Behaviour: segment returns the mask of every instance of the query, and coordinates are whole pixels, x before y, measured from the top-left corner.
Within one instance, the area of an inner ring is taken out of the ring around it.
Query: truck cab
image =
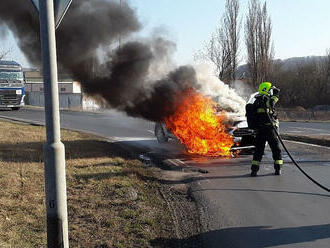
[[[13,110],[17,110],[24,106],[25,90],[25,79],[23,71],[21,65],[14,61],[10,61],[0,60],[0,108],[10,108]]]

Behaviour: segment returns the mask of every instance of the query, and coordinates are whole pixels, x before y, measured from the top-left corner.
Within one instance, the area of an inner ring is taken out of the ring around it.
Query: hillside
[[[308,56],[304,57],[294,57],[282,60],[280,59],[275,60],[274,62],[279,65],[280,65],[282,69],[286,70],[290,70],[294,69],[299,65],[301,65],[316,62],[320,61],[326,57],[324,56]],[[237,78],[244,78],[248,77],[248,69],[247,64],[243,64],[237,68]]]

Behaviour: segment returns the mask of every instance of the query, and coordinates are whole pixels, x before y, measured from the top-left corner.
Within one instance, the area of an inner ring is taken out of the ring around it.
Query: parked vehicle
[[[25,90],[25,79],[23,71],[21,65],[14,61],[8,61],[0,60],[0,108],[10,108],[13,110],[18,110],[24,106]]]

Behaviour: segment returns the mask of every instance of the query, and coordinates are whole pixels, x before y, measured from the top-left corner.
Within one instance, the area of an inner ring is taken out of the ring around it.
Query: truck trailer
[[[25,90],[25,79],[23,71],[21,65],[14,61],[10,61],[0,60],[0,108],[10,108],[13,110],[18,110],[24,106]]]

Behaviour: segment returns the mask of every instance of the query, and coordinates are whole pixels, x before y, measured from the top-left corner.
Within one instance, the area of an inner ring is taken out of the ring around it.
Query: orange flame
[[[220,115],[216,113],[217,105],[213,100],[193,90],[189,90],[185,94],[184,98],[177,110],[174,114],[165,119],[165,123],[168,129],[172,131],[180,141],[180,142],[186,146],[189,153],[210,156],[222,156],[227,157],[231,156],[230,149],[234,145],[233,137],[228,134],[224,122],[226,118],[224,111]]]

